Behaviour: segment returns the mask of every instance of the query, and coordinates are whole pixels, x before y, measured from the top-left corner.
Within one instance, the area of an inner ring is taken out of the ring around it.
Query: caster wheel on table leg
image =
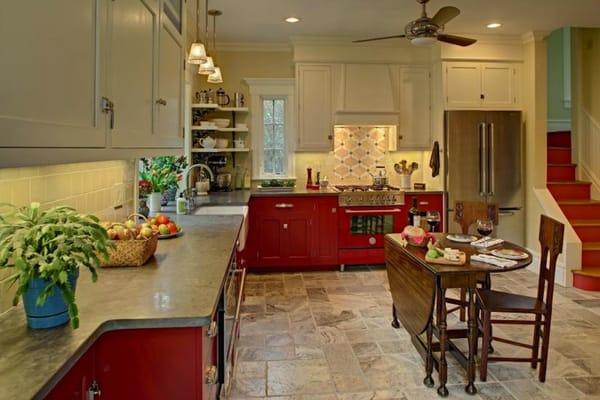
[[[441,385],[443,386],[438,387],[437,392],[439,396],[443,397],[447,397],[449,394],[448,390],[445,385]]]
[[[428,375],[423,381],[424,385],[428,387],[433,387],[434,385],[434,381],[431,375]]]
[[[490,354],[494,353],[494,349],[492,345],[490,344],[488,348],[488,353]]]
[[[470,395],[475,395],[477,392],[477,390],[474,384],[473,383],[469,383],[465,388],[466,393],[467,393]]]
[[[398,320],[397,319],[393,319],[392,323],[391,321],[391,326],[396,329],[399,329],[400,328],[400,324]]]
[[[340,266],[340,272],[344,272],[345,270],[345,266],[346,265],[342,264]]]

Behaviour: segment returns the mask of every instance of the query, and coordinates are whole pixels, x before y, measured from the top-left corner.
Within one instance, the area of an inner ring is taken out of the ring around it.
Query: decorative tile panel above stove
[[[336,182],[344,184],[371,184],[371,178],[370,173],[375,173],[375,166],[385,164],[385,153],[387,149],[389,133],[390,127],[375,127],[345,126],[345,127],[334,127],[334,157],[335,161],[334,172]]]

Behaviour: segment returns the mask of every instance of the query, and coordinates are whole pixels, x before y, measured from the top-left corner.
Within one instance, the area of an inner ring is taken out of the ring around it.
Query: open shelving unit
[[[195,131],[210,131],[219,132],[246,133],[249,131],[247,127],[245,128],[239,128],[241,127],[233,128],[227,128],[209,127],[198,125],[194,125],[190,128]]]
[[[190,151],[193,153],[246,153],[250,152],[250,148],[198,148],[194,148]]]

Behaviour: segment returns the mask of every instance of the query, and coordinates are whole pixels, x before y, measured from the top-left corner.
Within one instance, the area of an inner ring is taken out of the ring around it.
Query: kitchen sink
[[[193,213],[193,215],[242,215],[246,217],[248,213],[248,206],[204,206],[196,209]]]

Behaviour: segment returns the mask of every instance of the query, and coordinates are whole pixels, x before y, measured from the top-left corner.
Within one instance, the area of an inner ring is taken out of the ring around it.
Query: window
[[[285,117],[285,100],[281,98],[275,98],[271,99],[263,99],[263,150],[264,154],[262,170],[265,175],[285,175],[286,154],[285,133],[286,118]]]
[[[252,179],[257,180],[279,178],[293,178],[294,172],[294,144],[296,140],[294,125],[294,94],[295,80],[284,78],[248,78],[244,80],[249,85],[251,118],[252,172]]]

